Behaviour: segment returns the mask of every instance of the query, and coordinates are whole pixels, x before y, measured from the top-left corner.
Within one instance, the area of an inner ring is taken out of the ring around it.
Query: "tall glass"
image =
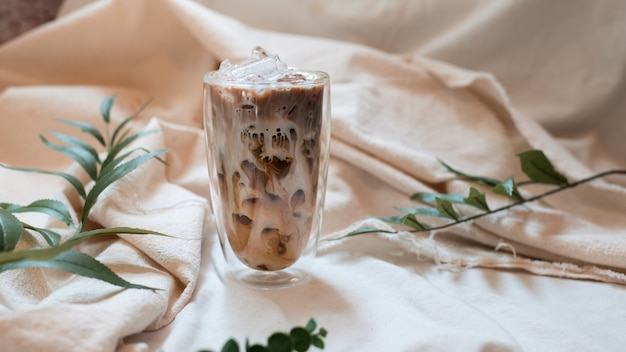
[[[204,77],[204,124],[206,136],[212,207],[215,217],[219,239],[225,259],[226,274],[238,281],[253,287],[266,288],[290,286],[303,280],[308,274],[315,255],[322,221],[329,153],[330,125],[329,76],[324,72],[290,69],[289,73],[274,79],[252,79],[234,80],[218,71],[209,72]]]

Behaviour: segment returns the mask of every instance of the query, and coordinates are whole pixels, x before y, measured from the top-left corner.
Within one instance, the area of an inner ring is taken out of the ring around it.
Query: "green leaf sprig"
[[[327,331],[321,326],[316,333],[317,323],[314,318],[311,318],[304,327],[300,326],[293,327],[289,333],[276,332],[268,337],[266,345],[258,344],[250,345],[248,340],[246,340],[244,352],[290,352],[294,351],[301,352],[307,351],[312,347],[316,347],[320,349],[325,349],[324,339],[327,335]],[[237,341],[231,338],[222,347],[221,352],[240,352],[240,347]],[[210,350],[202,350],[198,352],[214,352]]]
[[[544,153],[540,150],[530,150],[518,154],[522,171],[530,180],[517,182],[511,177],[502,181],[495,178],[468,174],[452,167],[444,162],[440,162],[445,168],[460,178],[490,187],[494,194],[508,197],[511,202],[498,208],[492,209],[488,203],[486,194],[475,188],[471,187],[467,196],[455,193],[449,194],[443,194],[424,192],[419,192],[412,195],[410,199],[431,205],[413,209],[395,208],[405,215],[386,217],[374,217],[385,222],[403,226],[407,232],[426,232],[439,230],[468,222],[530,202],[573,188],[585,183],[611,175],[626,175],[626,170],[613,170],[602,172],[574,182],[569,182],[566,177],[557,171]],[[524,198],[518,188],[531,184],[539,184],[555,186],[555,188],[540,194]],[[386,230],[368,227],[355,230],[343,236],[328,240],[338,240],[354,236],[370,233],[398,233],[398,230]],[[417,217],[426,216],[448,219],[452,221],[436,226],[429,226]],[[464,217],[459,214],[456,208],[459,204],[469,206],[479,209],[479,213],[475,215]]]
[[[56,132],[51,133],[62,143],[55,143],[40,134],[40,139],[46,147],[64,154],[74,160],[86,173],[94,183],[89,192],[77,177],[69,173],[35,168],[23,168],[0,164],[4,168],[19,171],[53,175],[63,178],[75,189],[83,202],[78,222],[76,224],[64,203],[53,199],[39,199],[27,205],[0,203],[0,273],[10,270],[34,267],[47,267],[101,280],[125,288],[131,288],[157,290],[155,288],[134,284],[124,280],[95,258],[73,249],[86,240],[99,236],[121,234],[145,235],[150,234],[164,236],[168,235],[150,230],[127,227],[118,227],[84,230],[90,212],[105,189],[149,160],[154,159],[164,162],[159,156],[167,152],[165,149],[149,151],[139,147],[128,149],[130,144],[141,137],[159,131],[151,130],[132,134],[127,125],[147,106],[148,102],[142,105],[139,110],[125,119],[113,129],[111,125],[111,110],[117,96],[113,95],[104,99],[100,107],[100,113],[104,122],[104,133],[89,123],[62,119],[60,122],[76,128],[93,138],[106,152],[102,158],[94,146],[76,137]],[[63,242],[61,234],[52,229],[36,227],[20,220],[15,214],[20,213],[41,213],[54,217],[73,230],[73,234]],[[26,232],[41,236],[45,241],[47,246],[18,249],[18,244]]]

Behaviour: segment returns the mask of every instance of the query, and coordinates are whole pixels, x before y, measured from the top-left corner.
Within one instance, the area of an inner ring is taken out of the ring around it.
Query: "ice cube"
[[[256,46],[252,51],[251,56],[251,60],[258,60],[266,57],[271,56],[265,49],[259,46]]]
[[[224,59],[226,60],[222,61],[219,67],[219,69],[220,73],[229,74],[232,69],[233,66],[229,59]]]
[[[250,76],[251,75],[256,75],[268,80],[274,79],[282,75],[286,72],[287,66],[281,61],[277,55],[272,55],[240,65],[232,69],[231,74],[238,79]]]
[[[252,51],[250,61],[239,65],[234,65],[227,59],[220,64],[218,75],[224,79],[242,82],[266,82],[275,81],[289,74],[292,70],[281,60],[278,55],[272,54],[261,47],[257,45]]]

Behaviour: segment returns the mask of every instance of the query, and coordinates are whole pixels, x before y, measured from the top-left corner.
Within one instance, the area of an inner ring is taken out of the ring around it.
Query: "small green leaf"
[[[382,217],[377,217],[376,219],[389,223],[402,225],[404,220],[404,216],[402,215],[400,216]]]
[[[83,132],[87,133],[94,137],[102,146],[105,146],[105,142],[104,138],[98,129],[92,125],[84,122],[71,120],[59,119],[58,121],[65,124],[78,128]]]
[[[459,194],[441,194],[425,192],[419,192],[412,195],[410,199],[421,201],[427,203],[435,203],[436,198],[444,199],[453,203],[457,203],[461,204],[464,203],[464,197]]]
[[[22,222],[9,212],[1,208],[0,209],[0,251],[13,251],[21,237],[23,230]]]
[[[129,116],[120,123],[115,129],[111,138],[112,145],[118,144],[117,143],[117,139],[119,134],[122,133],[123,128],[131,121],[143,111],[147,106],[150,103],[151,99],[150,99],[144,103],[136,112]]]
[[[511,198],[516,201],[523,201],[523,198],[519,192],[516,184],[512,176],[506,180],[492,188],[492,191],[497,194],[506,196]]]
[[[306,330],[312,333],[317,327],[317,323],[315,319],[314,318],[310,318],[305,327]]]
[[[455,220],[459,220],[460,216],[459,215],[453,207],[451,202],[447,200],[439,198],[436,198],[436,209],[445,217]]]
[[[540,183],[543,183],[559,185],[567,185],[568,183],[567,178],[557,171],[555,169],[553,165],[541,150],[530,150],[517,155],[520,159],[522,171],[533,181]]]
[[[324,349],[325,345],[323,339],[316,335],[312,337],[312,345],[320,349]]]
[[[83,199],[86,197],[86,193],[84,187],[78,178],[66,173],[62,172],[51,171],[42,169],[34,168],[26,168],[14,167],[6,165],[0,164],[0,166],[11,170],[36,173],[53,175],[62,177],[66,180],[76,189],[79,194]]]
[[[328,336],[327,335],[327,331],[324,327],[320,328],[318,335],[324,337]]]
[[[251,346],[246,349],[247,352],[272,352],[267,348],[261,345],[257,344]]]
[[[8,263],[31,260],[34,261],[44,261],[49,260],[70,249],[83,241],[67,241],[58,245],[44,248],[35,248],[20,250],[15,250],[7,252],[0,252],[0,273],[3,269],[2,268]]]
[[[268,339],[267,346],[270,351],[275,352],[292,352],[293,343],[291,338],[289,335],[279,332],[278,332],[271,335]]]
[[[154,133],[160,132],[160,130],[149,130],[140,132],[129,137],[112,146],[110,152],[102,163],[102,168],[101,173],[104,173],[111,168],[116,166],[122,161],[129,155],[133,152],[142,148],[137,148],[130,151],[126,153],[123,157],[117,158],[117,155],[126,147],[131,143],[141,137]]]
[[[100,163],[99,155],[95,148],[89,144],[75,137],[53,131],[52,134],[59,140],[64,142],[75,146],[81,148],[92,155],[97,162]]]
[[[81,221],[82,223],[86,222],[89,212],[95,203],[99,195],[110,185],[134,170],[147,161],[156,156],[167,152],[167,150],[158,150],[137,157],[120,165],[113,169],[101,174],[100,176],[85,199]]]
[[[80,232],[71,237],[69,240],[84,240],[91,237],[107,235],[127,234],[136,235],[153,235],[169,237],[174,237],[167,234],[156,231],[146,229],[126,227],[110,227],[108,228],[103,228]]]
[[[426,225],[417,220],[417,219],[414,214],[407,214],[407,215],[403,217],[402,225],[404,225],[412,228],[416,230],[423,231],[428,230],[429,227]]]
[[[439,162],[447,169],[458,176],[462,178],[485,184],[492,186],[494,186],[500,183],[500,181],[494,178],[480,176],[470,175],[462,172],[454,168],[442,161]]]
[[[68,250],[78,245],[88,239],[93,237],[117,234],[149,235],[156,235],[170,237],[169,235],[154,231],[143,229],[124,227],[114,227],[112,228],[106,228],[98,229],[77,233],[69,239],[64,242],[54,246],[42,248],[37,248],[8,252],[0,252],[0,264],[8,263],[21,260],[26,260],[43,261],[51,259]]]
[[[100,108],[101,114],[103,118],[104,122],[108,124],[110,121],[110,112],[115,100],[117,96],[118,95],[113,95],[106,97],[102,102]]]
[[[290,332],[290,335],[293,341],[293,346],[296,351],[300,352],[308,350],[311,345],[312,338],[307,325],[307,328],[297,327],[293,328]],[[309,330],[312,332],[315,328],[313,330]]]
[[[490,211],[489,207],[486,200],[485,193],[480,191],[473,187],[471,187],[469,192],[469,196],[464,199],[464,203],[475,207],[485,211]]]
[[[72,146],[58,145],[54,144],[47,140],[44,136],[40,136],[41,139],[46,146],[53,150],[58,151],[73,159],[85,170],[92,180],[95,180],[97,177],[97,161],[92,154],[79,147]]]
[[[12,213],[20,213],[37,212],[49,215],[60,220],[70,227],[74,227],[73,221],[71,216],[65,205],[60,201],[52,199],[41,199],[33,202],[26,206],[21,206],[16,204],[4,203],[0,203],[0,207]]]
[[[233,339],[231,339],[233,338],[229,339],[223,347],[221,351],[222,352],[239,352],[240,350],[238,343]]]
[[[136,148],[128,151],[116,158],[110,158],[113,154],[109,154],[102,164],[100,172],[100,177],[108,173],[120,164],[124,162],[130,155],[136,152],[141,151],[148,153],[150,151],[145,151],[145,149],[140,148]]]
[[[397,210],[402,212],[404,213],[416,215],[422,215],[436,217],[444,217],[437,209],[430,207],[423,207],[421,208],[410,209],[402,208],[396,208]],[[398,217],[400,222],[396,222],[400,224],[401,224],[403,219],[401,218],[403,217]],[[384,221],[385,221],[386,218],[378,218],[380,219]],[[387,222],[391,222],[393,221],[389,221]],[[393,218],[388,218],[391,219]]]
[[[7,263],[2,265],[0,271],[3,271],[22,268],[37,267],[45,267],[64,271],[104,281],[114,285],[127,288],[158,290],[154,288],[131,283],[121,278],[106,266],[94,258],[86,254],[73,250],[68,250],[51,259],[42,261],[36,260],[24,260]]]
[[[27,227],[28,229],[36,232],[40,234],[43,238],[50,246],[54,246],[60,243],[62,236],[56,232],[47,229],[34,227]]]

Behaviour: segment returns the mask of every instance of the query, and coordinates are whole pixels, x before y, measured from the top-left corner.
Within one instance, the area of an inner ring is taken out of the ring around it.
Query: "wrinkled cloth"
[[[540,350],[604,350],[601,342],[579,337],[586,325],[557,329],[547,320],[534,321],[542,306],[516,311],[515,299],[528,302],[518,291],[488,306],[490,296],[452,283],[434,273],[432,264],[451,269],[475,267],[521,270],[551,277],[592,280],[596,286],[523,276],[542,292],[563,287],[586,287],[588,294],[613,292],[616,303],[626,281],[626,183],[618,178],[599,180],[535,202],[431,234],[368,235],[328,242],[362,226],[387,229],[389,225],[367,217],[397,215],[394,207],[415,207],[408,197],[417,191],[466,193],[472,184],[455,177],[440,164],[440,159],[468,173],[523,180],[516,154],[529,149],[541,149],[571,182],[611,168],[626,168],[623,139],[625,102],[617,97],[624,82],[626,47],[619,38],[626,26],[618,15],[625,5],[618,3],[568,5],[560,21],[549,21],[559,5],[479,1],[437,5],[426,2],[361,2],[351,5],[309,1],[298,7],[281,1],[268,9],[240,1],[95,1],[0,47],[0,115],[6,127],[0,131],[0,161],[14,166],[65,169],[87,180],[70,160],[38,143],[38,135],[53,130],[84,137],[77,131],[53,121],[60,118],[101,124],[98,107],[103,98],[114,93],[118,96],[111,118],[118,123],[150,98],[152,103],[132,125],[135,130],[161,130],[138,141],[149,151],[167,147],[166,165],[153,160],[112,186],[101,196],[89,219],[98,225],[144,227],[171,234],[173,238],[122,235],[88,243],[83,247],[127,280],[164,289],[160,291],[124,290],[93,280],[41,269],[0,273],[0,327],[3,350],[93,351],[194,350],[209,345],[216,349],[226,334],[258,340],[267,335],[262,324],[304,324],[310,315],[328,322],[330,350],[348,350],[356,340],[372,350]],[[217,276],[220,254],[210,211],[202,123],[202,76],[227,58],[234,62],[245,60],[258,44],[277,54],[289,65],[326,71],[331,75],[332,142],[324,225],[315,276],[307,283],[289,290],[261,292],[230,285]],[[56,178],[0,169],[0,200],[22,204],[45,196],[76,203],[75,196]],[[519,33],[529,25],[522,18],[530,18],[546,35]],[[483,289],[493,286],[471,275],[471,286]],[[554,319],[567,323],[568,307],[562,306]],[[490,204],[506,204],[506,200],[489,195]],[[522,189],[527,197],[546,188]],[[47,218],[33,217],[33,221],[54,226]],[[549,340],[558,331],[566,342]],[[495,277],[515,281],[514,273]],[[437,285],[450,288],[444,295]],[[505,319],[499,310],[511,310]]]

